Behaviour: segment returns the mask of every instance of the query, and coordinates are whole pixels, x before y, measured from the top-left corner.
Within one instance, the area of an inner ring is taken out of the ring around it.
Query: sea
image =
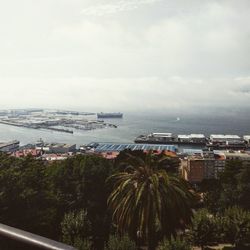
[[[163,112],[127,112],[122,119],[105,119],[105,122],[117,125],[117,128],[107,128],[84,131],[74,130],[73,134],[58,132],[17,127],[0,124],[0,142],[3,142],[13,140],[19,140],[21,145],[24,145],[30,143],[34,143],[41,139],[47,142],[72,143],[78,146],[94,142],[105,142],[110,143],[114,142],[123,143],[132,143],[137,136],[154,132],[170,132],[176,134],[202,133],[208,136],[211,134],[236,134],[241,136],[246,135],[250,135],[250,112],[247,111],[241,112],[236,111],[232,112],[220,112],[215,110],[214,112],[206,113],[202,112],[192,113],[177,113],[167,114]],[[89,119],[96,119],[96,116],[88,116]]]

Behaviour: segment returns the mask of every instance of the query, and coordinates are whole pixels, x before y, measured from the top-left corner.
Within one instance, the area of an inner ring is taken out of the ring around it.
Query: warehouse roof
[[[135,150],[158,150],[162,151],[167,150],[174,152],[177,151],[177,146],[173,145],[152,144],[128,144],[122,143],[124,144],[110,143],[91,143],[87,146],[93,147],[97,153],[98,152],[112,152],[116,151],[118,152],[122,151],[126,149]]]

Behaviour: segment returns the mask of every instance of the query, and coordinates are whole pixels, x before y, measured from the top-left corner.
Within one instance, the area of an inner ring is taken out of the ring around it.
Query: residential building
[[[218,153],[214,153],[215,160],[214,163],[214,172],[216,180],[218,178],[220,173],[223,172],[226,164],[226,158],[224,154],[219,152]]]
[[[214,170],[215,160],[213,156],[212,158],[210,154],[209,156],[205,155],[198,155],[188,156],[181,160],[181,169],[182,177],[186,180],[192,183],[198,183],[202,181],[204,179],[210,179],[215,178],[215,174]]]
[[[29,155],[35,157],[40,157],[42,155],[42,151],[41,150],[33,149],[22,149],[24,150],[20,150],[12,153],[11,155],[18,158],[29,156]]]
[[[68,158],[72,156],[68,154],[45,154],[41,156],[43,157],[42,158],[43,160],[51,162],[56,161],[66,160]]]

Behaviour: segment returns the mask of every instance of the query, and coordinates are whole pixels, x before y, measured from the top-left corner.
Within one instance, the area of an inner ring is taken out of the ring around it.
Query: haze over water
[[[74,134],[70,134],[58,132],[53,132],[45,130],[39,130],[9,126],[0,124],[0,141],[7,141],[16,139],[20,141],[22,145],[35,142],[41,138],[47,142],[55,142],[76,143],[77,145],[86,144],[92,142],[121,142],[132,143],[137,135],[146,134],[153,132],[170,132],[177,134],[202,133],[206,135],[213,134],[232,134],[245,135],[250,134],[250,119],[249,112],[245,111],[246,112],[230,112],[221,114],[215,113],[205,114],[201,112],[196,114],[184,114],[144,113],[124,113],[124,119],[106,119],[104,121],[118,125],[118,128],[99,129],[87,131],[74,131]],[[95,116],[88,116],[88,118],[95,118]]]

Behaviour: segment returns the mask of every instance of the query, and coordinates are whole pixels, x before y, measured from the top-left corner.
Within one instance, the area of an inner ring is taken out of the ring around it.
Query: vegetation
[[[61,224],[62,228],[62,238],[64,243],[71,245],[81,250],[82,249],[90,248],[90,245],[89,240],[91,236],[91,224],[87,217],[87,212],[83,210],[82,210],[78,212],[70,212],[66,214],[65,215],[63,220]]]
[[[208,245],[220,243],[231,243],[237,249],[244,249],[250,246],[250,202],[249,198],[250,186],[250,164],[234,161],[229,162],[217,180],[206,180],[199,186],[198,191],[203,193],[203,203],[199,203],[200,209],[194,205],[195,195],[187,183],[178,177],[178,159],[163,154],[145,153],[141,151],[123,151],[114,162],[97,156],[76,156],[66,160],[50,163],[35,159],[29,156],[22,159],[13,158],[0,153],[0,222],[18,228],[73,245],[80,250],[120,250],[135,249],[139,246],[160,250],[171,249],[190,249],[185,239],[189,240],[191,244],[204,247]],[[27,249],[8,242],[0,238],[0,244],[3,249]]]
[[[163,236],[169,237],[176,234],[177,230],[184,229],[187,224],[191,222],[192,212],[191,208],[194,200],[194,196],[190,191],[187,184],[182,180],[174,176],[169,174],[164,170],[158,168],[158,162],[161,162],[161,158],[157,160],[151,152],[144,157],[136,157],[130,154],[127,161],[128,165],[125,171],[114,174],[109,178],[109,182],[114,183],[113,191],[108,199],[108,203],[113,212],[113,219],[117,226],[120,233],[129,232],[130,236],[135,239],[139,236],[143,241],[147,242],[149,249],[153,249],[157,243],[158,239]]]
[[[105,250],[136,250],[137,248],[135,242],[134,242],[130,239],[128,235],[125,234],[124,236],[112,235],[110,237],[105,248]]]
[[[175,174],[177,175],[179,171],[180,160],[178,157],[174,156],[168,156],[163,152],[159,154],[154,154],[154,152],[148,152],[151,154],[151,158],[157,166],[158,169],[166,170],[169,173]],[[148,158],[148,153],[140,150],[137,150],[133,151],[129,149],[126,149],[119,154],[115,161],[115,165],[117,170],[122,171],[124,171],[127,167],[129,164],[133,164],[134,160],[133,157],[143,160],[145,163],[147,156]]]
[[[238,249],[246,249],[243,247],[250,247],[250,211],[244,210],[241,208],[235,206],[227,209],[222,213],[219,213],[215,215],[210,214],[207,209],[201,209],[196,212],[192,221],[191,227],[188,235],[193,245],[199,246],[203,249],[207,246],[215,245],[218,243],[229,243],[233,245]]]
[[[1,223],[5,224],[29,231],[43,236],[57,240],[62,240],[61,222],[63,221],[66,214],[72,211],[79,211],[83,209],[87,212],[88,219],[91,224],[91,237],[95,247],[98,249],[103,249],[104,242],[108,237],[111,224],[111,217],[107,211],[107,198],[110,192],[106,185],[105,181],[113,172],[113,167],[110,162],[100,157],[94,156],[79,156],[47,165],[46,163],[29,157],[22,159],[18,159],[1,154],[0,158],[0,219]]]
[[[223,229],[225,233],[225,240],[239,248],[245,245],[249,245],[250,247],[250,213],[249,211],[245,211],[242,209],[238,207],[233,207],[226,209],[224,214],[223,215]]]
[[[201,185],[201,191],[204,192],[204,204],[212,213],[223,212],[227,208],[231,206],[238,206],[244,209],[250,210],[250,201],[249,197],[250,189],[250,163],[245,162],[245,163],[235,160],[227,162],[225,169],[219,176],[218,180],[205,180]]]
[[[49,179],[47,177],[47,166],[42,162],[29,157],[22,159],[17,159],[3,155],[0,155],[0,219],[1,223],[5,224],[50,237],[56,237],[54,225],[56,225],[57,200],[50,189]]]
[[[217,221],[215,217],[213,215],[209,214],[208,210],[204,209],[200,209],[202,210],[197,211],[194,216],[192,220],[192,223],[190,233],[190,237],[191,241],[194,245],[199,246],[200,246],[203,250],[205,246],[211,245],[215,243],[219,232],[218,227]]]
[[[190,244],[186,241],[182,240],[179,238],[173,239],[175,238],[170,238],[172,239],[164,239],[164,241],[160,243],[158,247],[157,246],[157,250],[191,250],[191,248]]]

